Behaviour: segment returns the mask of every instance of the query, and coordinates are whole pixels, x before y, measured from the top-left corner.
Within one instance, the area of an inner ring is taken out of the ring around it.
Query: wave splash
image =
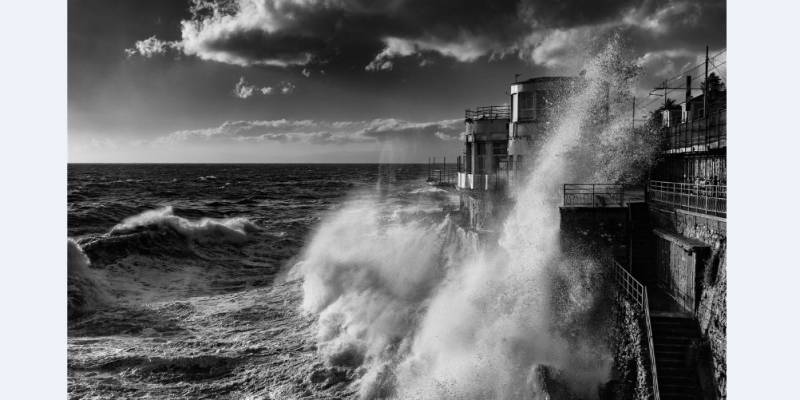
[[[135,216],[127,218],[112,228],[109,235],[130,233],[145,228],[153,227],[158,228],[165,228],[175,231],[188,238],[201,241],[214,240],[243,241],[247,239],[248,233],[258,230],[257,226],[245,217],[239,217],[223,219],[209,218],[203,218],[197,221],[192,221],[174,214],[173,206],[166,206],[158,209],[146,211]]]
[[[318,315],[320,351],[330,366],[354,369],[360,398],[538,399],[552,396],[546,384],[554,379],[562,383],[568,397],[597,398],[599,387],[609,380],[613,360],[609,346],[600,266],[591,259],[564,254],[559,249],[558,185],[571,179],[613,178],[630,168],[623,162],[603,169],[605,153],[630,145],[634,133],[621,127],[627,114],[611,109],[606,129],[589,133],[600,139],[602,145],[589,150],[584,139],[608,92],[623,96],[632,83],[614,40],[586,68],[587,86],[571,97],[553,131],[542,144],[525,185],[518,192],[496,248],[480,247],[474,237],[446,219],[438,222],[427,219],[395,220],[380,217],[392,212],[377,202],[361,201],[347,206],[322,224],[293,272],[304,279],[304,310]]]
[[[94,271],[90,267],[90,261],[88,257],[77,243],[71,239],[67,239],[68,255],[67,266],[68,270],[67,293],[68,318],[72,318],[94,310],[102,306],[107,304],[111,301],[111,297],[105,284],[101,277]]]

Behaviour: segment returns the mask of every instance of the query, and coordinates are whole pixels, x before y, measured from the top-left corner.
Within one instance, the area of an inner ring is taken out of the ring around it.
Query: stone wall
[[[629,301],[621,299],[616,302],[613,310],[614,326],[611,340],[614,345],[614,366],[612,380],[605,385],[599,396],[601,400],[627,400],[631,399],[642,400],[652,399],[652,380],[649,370],[649,362],[647,356],[649,350],[646,342],[640,313],[636,311]]]
[[[499,229],[504,221],[511,204],[510,200],[501,194],[487,191],[462,191],[460,194],[460,212],[463,223],[467,228],[478,231],[494,231]]]
[[[726,273],[726,253],[724,242],[719,248],[715,249],[716,254],[711,257],[710,263],[718,262],[715,274],[710,273],[706,274],[701,300],[698,312],[698,319],[703,337],[707,342],[710,352],[713,380],[718,399],[726,399],[726,343],[727,310],[726,301],[727,290]]]
[[[617,207],[598,208],[584,207],[560,207],[560,228],[562,248],[579,247],[594,254],[611,255],[623,265],[627,265],[628,245],[627,208]]]

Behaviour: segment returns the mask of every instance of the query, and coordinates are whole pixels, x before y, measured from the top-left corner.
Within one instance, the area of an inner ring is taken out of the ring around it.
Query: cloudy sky
[[[576,74],[592,43],[616,33],[622,36],[626,51],[643,66],[642,90],[701,61],[707,44],[714,52],[725,48],[725,0],[690,1],[578,0],[478,0],[456,1],[406,0],[228,0],[224,1],[102,0],[71,0],[68,4],[68,68],[69,161],[82,162],[424,162],[430,156],[457,155],[465,108],[508,102],[506,90],[516,73],[523,77]]]

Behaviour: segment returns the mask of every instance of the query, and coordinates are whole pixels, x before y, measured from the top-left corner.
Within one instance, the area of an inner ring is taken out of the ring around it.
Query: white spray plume
[[[586,67],[586,85],[568,99],[560,119],[541,146],[524,186],[516,193],[515,204],[507,217],[497,249],[479,246],[475,237],[459,228],[447,218],[410,217],[403,202],[392,206],[368,200],[353,201],[321,225],[295,270],[304,280],[304,310],[318,314],[320,351],[331,366],[358,368],[359,395],[363,398],[438,399],[549,399],[542,381],[543,370],[551,371],[577,397],[596,398],[599,386],[609,380],[612,361],[602,324],[589,326],[600,294],[600,268],[593,260],[564,257],[559,248],[559,186],[566,181],[593,176],[602,158],[586,150],[584,136],[594,127],[607,93],[624,93],[631,81],[617,76],[620,57],[614,41]],[[619,128],[613,108],[606,127]],[[603,136],[603,132],[588,133]]]

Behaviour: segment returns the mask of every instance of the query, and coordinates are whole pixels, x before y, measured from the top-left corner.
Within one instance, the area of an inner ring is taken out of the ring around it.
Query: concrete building
[[[501,190],[500,186],[506,183],[498,180],[498,176],[503,177],[507,167],[508,133],[510,110],[506,104],[499,106],[493,106],[479,107],[473,110],[465,110],[465,146],[462,158],[464,166],[463,171],[459,171],[459,176],[457,187],[464,190]]]
[[[512,170],[519,171],[524,169],[527,161],[546,133],[553,125],[559,107],[584,81],[578,77],[539,77],[512,84],[510,88],[512,114],[508,132],[508,163]]]
[[[470,227],[479,230],[491,230],[491,221],[502,221],[502,211],[508,203],[510,194],[515,184],[515,177],[520,177],[541,141],[553,126],[559,106],[585,81],[577,77],[540,77],[510,84],[510,105],[485,106],[465,111],[465,135],[464,150],[459,158],[456,186],[460,193],[462,211]]]

